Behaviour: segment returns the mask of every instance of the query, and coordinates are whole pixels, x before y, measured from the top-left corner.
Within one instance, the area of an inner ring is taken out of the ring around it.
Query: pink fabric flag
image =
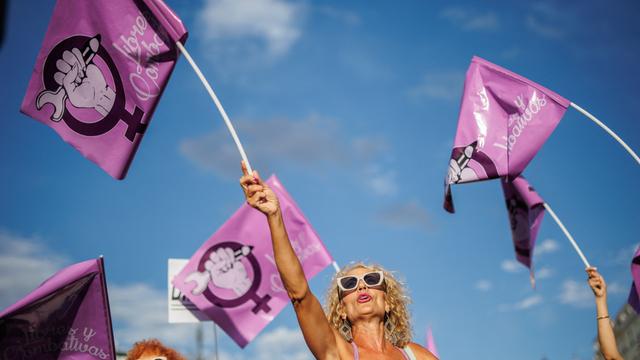
[[[187,33],[179,18],[160,0],[121,0],[97,1],[58,0],[40,51],[20,110],[25,114],[51,127],[67,142],[117,180],[124,178],[139,144],[177,60],[178,52],[175,41],[186,41]]]
[[[450,186],[454,184],[492,179],[504,176],[514,178],[521,173],[556,127],[570,103],[563,97],[527,79],[478,57],[473,57],[466,76],[457,129],[445,184],[445,195],[444,208],[453,214],[454,210]]]
[[[44,360],[65,359],[69,360],[88,359],[116,359],[104,270],[103,259],[99,258],[71,265],[55,274],[24,298],[0,313],[0,359],[35,359]]]
[[[428,351],[429,351],[435,356],[439,358],[438,352],[436,346],[432,333],[432,330],[430,326],[427,331],[427,336],[426,347]]]
[[[290,301],[281,281],[275,264],[269,228],[265,215],[245,204],[209,238],[195,253],[181,272],[174,278],[173,283],[190,301],[218,325],[241,347],[246,346]],[[282,185],[275,175],[266,182],[278,196],[286,229],[293,247],[303,267],[306,276],[309,280],[333,261],[314,229]]]
[[[633,280],[628,302],[634,309],[640,315],[640,246],[636,252],[632,261],[631,267],[631,271]]]
[[[530,271],[532,286],[535,284],[532,262],[532,258],[538,231],[544,216],[544,200],[537,194],[535,190],[521,175],[510,181],[505,176],[501,179],[506,205],[508,212],[514,247],[516,258],[519,262],[528,267]]]

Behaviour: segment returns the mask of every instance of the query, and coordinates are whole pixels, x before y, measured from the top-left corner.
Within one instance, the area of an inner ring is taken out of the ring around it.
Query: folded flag
[[[427,337],[426,348],[435,356],[439,358],[438,352],[436,346],[433,336],[431,327],[429,327],[427,331]]]
[[[631,267],[631,271],[633,280],[628,302],[634,309],[640,315],[640,246],[636,252],[632,261]]]
[[[445,184],[445,195],[444,208],[453,214],[454,210],[450,186],[454,184],[492,179],[505,176],[514,178],[521,173],[556,127],[570,103],[568,100],[534,82],[478,57],[473,57],[466,75],[457,129]]]
[[[188,33],[179,18],[160,0],[121,0],[99,1],[58,0],[40,51],[20,110],[25,114],[51,127],[66,141],[114,178],[123,180],[179,55],[175,41],[185,42]]]
[[[104,270],[103,258],[86,261],[72,265],[56,273],[24,298],[0,313],[0,359],[116,359]]]
[[[507,209],[509,218],[516,259],[521,263],[529,268],[532,284],[534,286],[534,274],[532,264],[532,258],[538,231],[544,216],[544,200],[537,194],[535,190],[521,175],[511,180],[505,177],[501,179]]]
[[[180,291],[201,311],[220,326],[240,347],[246,346],[290,301],[284,288],[275,264],[269,227],[265,216],[245,203],[195,253],[184,268],[173,280],[174,286]],[[276,194],[279,200],[286,229],[293,247],[303,267],[306,277],[310,279],[333,262],[332,258],[311,225],[277,178],[273,175],[266,182]]]

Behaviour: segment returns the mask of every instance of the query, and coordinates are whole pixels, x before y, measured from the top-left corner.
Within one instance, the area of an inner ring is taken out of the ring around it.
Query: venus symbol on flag
[[[57,2],[27,90],[21,106],[22,112],[52,128],[66,141],[116,179],[124,178],[139,144],[177,60],[178,54],[176,41],[185,42],[187,33],[179,18],[160,0],[134,0],[90,1],[58,0]]]

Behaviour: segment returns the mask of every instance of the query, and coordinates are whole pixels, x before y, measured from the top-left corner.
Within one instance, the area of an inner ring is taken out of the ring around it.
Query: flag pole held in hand
[[[589,263],[578,245],[571,235],[557,216],[553,211],[549,205],[545,201],[544,207],[556,222],[570,242],[580,257],[586,268],[592,267]]]
[[[176,44],[178,48],[183,54],[201,81],[215,104],[223,119],[240,153],[242,159],[246,164],[249,174],[254,174],[243,147],[235,130],[230,120],[221,103],[207,80],[197,65],[181,42],[179,40]]]

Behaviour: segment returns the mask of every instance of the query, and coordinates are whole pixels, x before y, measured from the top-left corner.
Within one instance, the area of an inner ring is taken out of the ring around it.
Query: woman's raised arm
[[[243,161],[242,166],[243,175],[240,179],[240,183],[248,203],[253,207],[266,215],[270,230],[274,253],[275,262],[284,286],[293,304],[302,333],[309,348],[317,359],[339,359],[338,352],[336,334],[329,324],[321,305],[317,298],[311,293],[301,265],[289,241],[277,197],[273,191],[261,179],[256,171],[250,176]]]
[[[607,305],[607,300],[606,283],[595,267],[590,267],[586,269],[588,276],[588,282],[594,294],[595,298],[597,314],[598,342],[599,340],[600,350],[606,360],[624,360],[618,350],[613,330],[610,321]]]

